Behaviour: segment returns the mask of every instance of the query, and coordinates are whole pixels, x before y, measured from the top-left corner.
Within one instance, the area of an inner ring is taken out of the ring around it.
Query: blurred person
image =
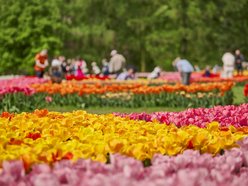
[[[79,61],[75,61],[74,65],[75,71],[75,75],[77,78],[81,78],[85,76],[84,72],[83,71],[83,70],[85,66],[85,62],[84,61],[80,59]]]
[[[69,64],[70,66],[69,65],[69,70],[70,74],[74,75],[75,77],[76,75],[77,68],[76,64],[76,60],[75,59],[71,59]]]
[[[238,48],[235,52],[235,66],[237,71],[237,75],[241,75],[242,77],[243,73],[243,65],[242,65],[245,60],[244,55],[243,57],[243,53],[242,55],[240,51]]]
[[[49,74],[50,74],[50,78],[53,83],[61,83],[62,79],[63,79],[63,75],[62,70],[60,66],[56,65],[57,66],[51,66]]]
[[[66,61],[63,61],[61,65],[62,71],[64,74],[67,74],[69,70],[69,66]]]
[[[103,59],[102,62],[102,73],[104,76],[108,76],[109,74],[109,64],[106,59]]]
[[[43,79],[48,80],[48,81],[52,79],[51,78],[49,74],[49,72],[44,72]]]
[[[204,72],[203,76],[206,77],[210,77],[211,75],[211,67],[208,65],[207,65]]]
[[[157,66],[158,67],[155,67],[153,71],[148,75],[147,79],[156,79],[160,77],[161,69],[161,68]]]
[[[173,64],[175,64],[178,71],[179,72],[180,72],[182,84],[187,85],[191,84],[190,83],[190,78],[191,74],[194,70],[193,66],[191,64],[188,60],[184,59],[182,59],[179,57],[177,57],[173,62]]]
[[[198,72],[202,71],[201,70],[198,65],[194,65],[194,71]]]
[[[55,66],[60,67],[62,63],[59,59],[59,57],[56,57],[52,60],[51,65],[53,67],[57,67]]]
[[[60,62],[61,61],[62,64],[65,60],[65,57],[63,56],[59,56],[58,58]]]
[[[221,71],[221,67],[220,66],[216,64],[213,68],[212,70],[213,74],[216,74],[220,72]]]
[[[231,78],[233,77],[233,73],[235,66],[235,57],[232,53],[228,52],[226,52],[222,57],[223,66],[223,70],[221,76],[223,78]]]
[[[84,75],[87,73],[88,73],[88,71],[87,64],[85,60],[81,58],[79,58],[79,61],[78,61]]]
[[[48,65],[48,59],[47,50],[45,49],[40,52],[41,53],[36,54],[35,59],[35,64],[34,68],[36,76],[40,78],[43,78],[44,73],[45,69]]]
[[[117,80],[131,80],[135,79],[135,69],[134,68],[130,68],[126,71],[121,73],[117,76]]]
[[[118,53],[116,50],[112,50],[111,53],[111,58],[109,64],[109,72],[112,74],[117,74],[117,77],[119,73],[120,74],[123,70],[125,68],[126,60],[123,55],[119,54]]]
[[[98,75],[100,75],[101,71],[96,62],[93,62],[91,63],[92,69],[93,74]]]

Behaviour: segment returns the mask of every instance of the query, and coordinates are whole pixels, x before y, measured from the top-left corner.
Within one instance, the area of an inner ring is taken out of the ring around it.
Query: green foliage
[[[27,96],[22,93],[18,93],[8,94],[4,95],[1,99],[0,106],[0,111],[20,112],[27,111],[31,111],[51,106],[56,107],[72,106],[78,109],[84,109],[88,107],[121,107],[128,108],[151,107],[170,107],[175,108],[180,107],[189,108],[196,107],[200,107],[204,105],[204,107],[211,107],[215,105],[228,105],[233,103],[233,95],[232,91],[226,92],[224,96],[217,96],[218,91],[210,93],[205,93],[204,96],[199,97],[199,92],[190,94],[170,93],[163,92],[158,94],[135,94],[131,96],[130,95],[109,97],[105,95],[97,94],[84,95],[80,96],[77,94],[66,94],[68,95],[53,94],[51,95],[43,93],[36,93],[30,96]],[[52,101],[48,103],[45,101],[47,96],[51,96]],[[214,93],[217,94],[210,95]]]
[[[49,49],[51,55],[52,55],[58,52],[62,46],[62,41],[59,36],[63,25],[60,18],[60,11],[57,6],[58,1],[50,0],[45,1],[39,0],[19,1],[21,0],[7,0],[9,1],[0,0],[1,7],[0,20],[1,20],[0,25],[0,67],[0,73],[19,73],[24,72],[28,73],[32,72],[32,68],[34,64],[34,57],[37,52],[45,48]]]
[[[29,0],[25,1],[19,0],[0,0],[0,74],[30,72],[32,72],[34,63],[34,55],[43,48],[48,48],[50,59],[55,55],[62,54],[68,57],[83,57],[87,62],[97,61],[99,64],[102,58],[109,58],[110,51],[114,48],[124,54],[128,63],[136,65],[139,69],[144,71],[151,70],[156,64],[167,70],[172,70],[171,61],[178,56],[184,57],[193,63],[203,67],[207,64],[212,64],[221,63],[221,55],[228,50],[232,51],[236,48],[240,48],[244,52],[248,43],[245,39],[248,32],[248,21],[246,11],[248,7],[248,1],[244,0],[236,1],[212,0],[207,1],[193,0],[175,0],[171,1],[167,0],[67,0]]]

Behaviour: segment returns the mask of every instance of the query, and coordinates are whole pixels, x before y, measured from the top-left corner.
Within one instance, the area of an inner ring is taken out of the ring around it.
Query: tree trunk
[[[144,49],[141,49],[141,60],[140,58],[141,62],[141,72],[145,72],[146,70],[146,64],[145,53]]]

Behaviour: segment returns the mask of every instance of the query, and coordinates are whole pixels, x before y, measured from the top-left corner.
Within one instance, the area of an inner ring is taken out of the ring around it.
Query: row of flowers
[[[174,186],[188,185],[191,186],[197,185],[202,186],[210,185],[215,186],[221,185],[230,186],[248,185],[248,155],[247,157],[248,149],[248,138],[240,142],[241,148],[242,149],[234,148],[223,153],[225,154],[213,157],[209,154],[200,154],[196,151],[188,150],[182,154],[175,157],[163,156],[158,154],[154,156],[149,167],[144,167],[141,162],[129,157],[118,155],[110,155],[110,160],[109,164],[105,164],[88,160],[81,159],[73,163],[67,160],[56,162],[52,168],[46,164],[40,164],[33,166],[31,171],[26,176],[24,167],[22,161],[4,162],[3,165],[3,170],[0,176],[0,185],[41,185],[54,186],[65,185],[76,186],[80,185],[89,186],[134,186],[138,185],[155,186],[161,185]]]
[[[7,93],[22,92],[28,94],[32,94],[29,92],[43,92],[47,93],[52,94],[58,93],[62,95],[75,93],[80,95],[87,94],[102,94],[108,92],[131,92],[137,94],[144,94],[166,92],[178,92],[183,91],[189,93],[204,92],[208,92],[212,91],[217,90],[222,94],[228,91],[232,88],[233,84],[232,82],[218,83],[196,84],[192,84],[189,86],[185,86],[180,84],[172,85],[165,84],[153,86],[149,86],[150,81],[145,81],[146,83],[145,85],[143,81],[136,81],[133,83],[130,82],[122,84],[114,81],[110,81],[111,84],[103,84],[95,82],[92,84],[81,84],[77,82],[71,81],[66,81],[60,84],[44,83],[47,81],[42,79],[36,78],[21,77],[15,78],[5,80],[0,80],[1,85],[0,94],[2,95]]]
[[[31,95],[35,93],[35,88],[34,90],[31,86],[31,84],[41,84],[47,82],[46,80],[34,77],[30,77],[20,76],[21,77],[16,77],[4,79],[0,79],[0,85],[1,83],[0,92],[0,96],[2,96],[6,94],[11,94],[19,92],[25,93],[23,94],[27,95]]]
[[[29,85],[34,84],[39,84],[47,82],[47,80],[35,77],[19,76],[21,77],[16,77],[4,79],[0,79],[1,88],[4,87],[29,87]]]
[[[174,85],[162,84],[146,84],[141,82],[121,84],[117,82],[107,83],[104,84],[100,83],[86,84],[73,81],[69,82],[64,82],[60,84],[54,84],[37,79],[27,78],[23,80],[23,84],[14,80],[5,81],[7,82],[0,89],[0,111],[9,111],[14,112],[31,111],[37,108],[44,108],[51,105],[58,106],[72,105],[77,108],[82,108],[94,106],[100,107],[104,106],[117,107],[154,107],[158,106],[175,107],[198,107],[203,105],[209,107],[217,104],[222,105],[232,104],[233,100],[233,95],[231,89],[233,85],[233,82],[198,84],[192,84],[189,86],[185,86],[178,84]],[[38,84],[34,82],[38,80]]]
[[[40,84],[33,84],[32,87],[38,92],[43,92],[47,93],[52,94],[58,93],[62,95],[76,93],[80,95],[87,94],[102,94],[108,92],[131,92],[135,94],[150,94],[150,93],[154,94],[164,92],[177,92],[184,91],[188,93],[205,92],[218,91],[222,94],[232,89],[233,83],[231,82],[218,83],[196,84],[192,84],[189,86],[185,86],[180,84],[172,85],[166,85],[150,86],[142,84],[136,83],[138,84],[104,84],[106,85],[98,84],[81,84],[73,82],[63,82],[65,83],[57,84],[46,83]]]
[[[203,71],[201,72],[193,72],[191,75],[191,81],[192,83],[199,82],[218,82],[229,81],[239,83],[247,82],[248,80],[248,76],[247,71],[243,76],[239,76],[235,75],[231,78],[222,78],[221,79],[220,74],[213,74],[209,77],[204,77],[204,73]],[[159,78],[162,80],[169,82],[180,82],[181,79],[180,74],[181,73],[175,72],[166,72]]]
[[[70,113],[65,113],[49,112],[46,110],[37,110],[32,113],[11,114],[7,112],[3,112],[0,121],[0,161],[21,159],[24,161],[26,168],[30,167],[33,163],[52,163],[64,159],[69,159],[76,160],[80,158],[88,158],[106,163],[110,154],[120,153],[143,161],[147,159],[151,159],[157,153],[165,155],[176,155],[181,153],[188,149],[198,150],[202,153],[210,153],[214,155],[222,153],[224,149],[229,149],[236,146],[237,141],[248,135],[248,127],[236,128],[232,126],[223,128],[216,122],[209,123],[205,128],[200,128],[194,125],[191,125],[178,128],[174,125],[162,125],[158,122],[151,122],[132,120],[125,118],[117,117],[111,114],[107,115],[99,115],[89,114],[83,111],[77,111]]]
[[[202,128],[205,127],[209,123],[215,121],[220,123],[221,127],[228,127],[232,125],[236,127],[248,126],[248,104],[242,104],[238,106],[231,105],[227,106],[216,106],[212,108],[194,108],[196,109],[191,108],[181,112],[160,112],[148,114],[149,113],[135,113],[129,114],[115,113],[115,115],[134,120],[143,120],[148,122],[155,121],[169,125],[170,124],[174,124],[178,127],[182,127],[191,124],[195,125]]]
[[[123,118],[111,114],[101,115],[89,114],[83,111],[78,111],[67,113],[50,112],[46,110],[36,110],[32,113],[15,114],[6,112],[2,113],[0,119],[0,168],[0,185],[110,185],[169,185],[173,186],[182,185],[247,185],[248,163],[248,137],[248,127],[242,123],[247,121],[247,115],[248,103],[237,107],[233,106],[217,107],[210,109],[192,109],[177,113],[156,113],[149,117],[143,114],[142,118],[137,118],[135,114]],[[159,114],[164,114],[163,119],[175,117],[179,119],[175,126],[172,121],[164,125],[157,121]],[[196,117],[205,124],[199,126]],[[230,120],[231,117],[239,118],[243,115],[243,120],[237,119]],[[190,123],[186,124],[180,118],[186,119]],[[214,118],[205,121],[212,114]],[[192,116],[194,120],[190,122]],[[132,119],[142,119],[141,121]],[[146,117],[146,121],[142,121]]]

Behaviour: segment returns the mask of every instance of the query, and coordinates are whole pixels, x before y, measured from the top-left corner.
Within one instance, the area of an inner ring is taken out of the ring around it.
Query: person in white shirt
[[[101,72],[100,68],[98,67],[96,62],[93,62],[91,63],[92,67],[92,71],[95,75],[99,75]]]
[[[159,77],[161,72],[161,71],[160,67],[156,66],[158,67],[155,67],[153,71],[148,75],[147,79],[155,79]]]
[[[53,59],[51,65],[53,67],[57,67],[61,66],[62,63],[57,57]]]
[[[226,52],[222,57],[223,67],[223,71],[221,75],[222,78],[232,78],[233,76],[233,72],[235,68],[235,59],[234,55],[229,52]]]
[[[121,73],[125,67],[126,61],[126,60],[123,55],[119,54],[118,53],[116,50],[112,50],[111,53],[111,58],[109,64],[109,72],[112,74],[117,74],[117,75]]]
[[[135,70],[132,68],[130,68],[126,71],[121,73],[117,76],[117,80],[131,80],[135,79]]]

